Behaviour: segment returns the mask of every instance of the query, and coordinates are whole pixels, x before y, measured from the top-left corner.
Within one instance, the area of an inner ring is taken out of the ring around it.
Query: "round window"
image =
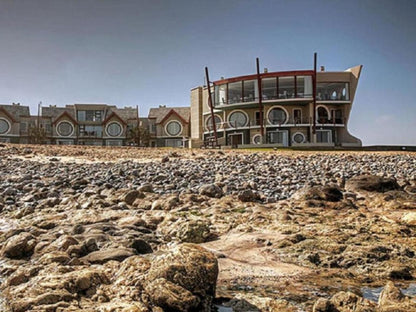
[[[10,128],[10,126],[8,122],[4,119],[0,119],[0,134],[4,134],[8,132]]]
[[[298,143],[303,143],[305,141],[305,137],[303,133],[295,133],[293,136],[293,142]]]
[[[72,124],[68,122],[64,121],[59,124],[57,130],[59,135],[62,136],[70,136],[73,132],[74,129]]]
[[[248,118],[247,117],[243,112],[237,111],[230,114],[229,119],[230,126],[235,128],[238,127],[243,127],[247,125]]]
[[[269,111],[268,117],[270,124],[277,125],[279,125],[285,123],[287,118],[287,114],[286,113],[283,109],[279,108],[273,108],[273,109]]]
[[[172,121],[167,125],[166,129],[167,133],[171,136],[175,136],[179,135],[182,129],[182,127],[180,123],[176,121]]]
[[[254,144],[261,144],[261,135],[259,134],[257,134],[253,136],[253,140],[252,138]]]
[[[115,137],[120,135],[122,131],[121,125],[115,122],[111,122],[107,127],[107,134],[110,136]]]
[[[220,128],[221,126],[222,121],[220,117],[218,115],[214,115],[214,117],[216,128]],[[211,116],[207,118],[206,122],[206,126],[208,130],[212,130],[213,129],[212,118]]]

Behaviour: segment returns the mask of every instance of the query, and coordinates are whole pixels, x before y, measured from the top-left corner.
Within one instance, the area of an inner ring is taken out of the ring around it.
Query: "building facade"
[[[208,88],[200,86],[191,90],[191,110],[192,146],[201,146],[214,139],[215,135],[219,145],[224,146],[338,146],[361,146],[361,140],[349,134],[347,126],[362,66],[357,66],[341,72],[332,72],[307,70],[264,73],[218,80],[210,85],[213,108],[209,104]],[[313,97],[314,91],[316,95],[315,102]],[[213,117],[215,122],[214,129]]]

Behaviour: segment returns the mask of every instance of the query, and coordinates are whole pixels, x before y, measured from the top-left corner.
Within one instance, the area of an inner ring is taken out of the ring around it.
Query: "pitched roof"
[[[54,122],[63,114],[66,113],[71,118],[76,121],[77,120],[74,107],[69,105],[65,107],[58,107],[54,106],[44,107],[41,108],[41,116],[46,117],[51,117],[53,123]]]
[[[161,123],[167,116],[168,115],[173,113],[170,111],[173,111],[179,116],[187,123],[189,123],[190,117],[190,108],[188,107],[160,107],[158,108],[151,108],[149,112],[149,118],[156,118],[156,123]]]
[[[13,121],[20,121],[20,117],[25,117],[30,116],[30,111],[29,106],[23,106],[19,104],[11,104],[13,105],[7,104],[2,104],[0,107],[1,108],[11,117],[15,120]]]
[[[137,118],[137,112],[136,108],[126,107],[124,108],[111,108],[111,111],[115,113],[116,113],[117,116],[125,122],[127,123],[128,120],[135,119]]]

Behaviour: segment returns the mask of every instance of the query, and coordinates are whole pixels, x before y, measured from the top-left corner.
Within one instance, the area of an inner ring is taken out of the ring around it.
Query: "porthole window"
[[[116,122],[112,122],[107,126],[106,131],[109,136],[114,137],[120,136],[122,132],[122,128],[120,124]]]
[[[230,114],[228,120],[231,127],[235,128],[239,127],[243,127],[247,125],[248,119],[247,115],[241,111],[235,111]]]
[[[0,119],[0,134],[5,134],[10,130],[10,126],[9,122],[5,119]]]
[[[57,131],[60,136],[71,136],[74,130],[74,128],[72,124],[68,122],[64,121],[58,124]]]
[[[257,135],[254,135],[252,140],[253,142],[253,144],[261,144],[261,135],[259,134],[255,134]]]
[[[222,125],[222,120],[218,115],[214,115],[215,124],[217,129],[221,127]],[[206,127],[208,130],[212,130],[213,129],[212,118],[213,117],[209,116],[206,121]]]
[[[287,113],[281,108],[274,108],[270,110],[268,114],[268,117],[270,124],[277,125],[283,124],[286,122],[287,118]]]
[[[305,137],[303,133],[298,132],[293,135],[292,139],[294,143],[298,143],[298,144],[306,142],[305,141]]]
[[[177,136],[181,133],[182,129],[182,125],[177,121],[172,121],[168,123],[166,127],[166,132],[171,136]]]

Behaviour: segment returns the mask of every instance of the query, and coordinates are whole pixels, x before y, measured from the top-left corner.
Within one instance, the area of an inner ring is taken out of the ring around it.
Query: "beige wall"
[[[166,127],[167,124],[172,121],[176,121],[180,123],[182,127],[182,131],[179,135],[174,137],[189,137],[189,125],[188,123],[184,123],[176,114],[172,114],[162,123],[157,125],[157,136],[160,137],[170,137],[170,135],[165,131]]]

